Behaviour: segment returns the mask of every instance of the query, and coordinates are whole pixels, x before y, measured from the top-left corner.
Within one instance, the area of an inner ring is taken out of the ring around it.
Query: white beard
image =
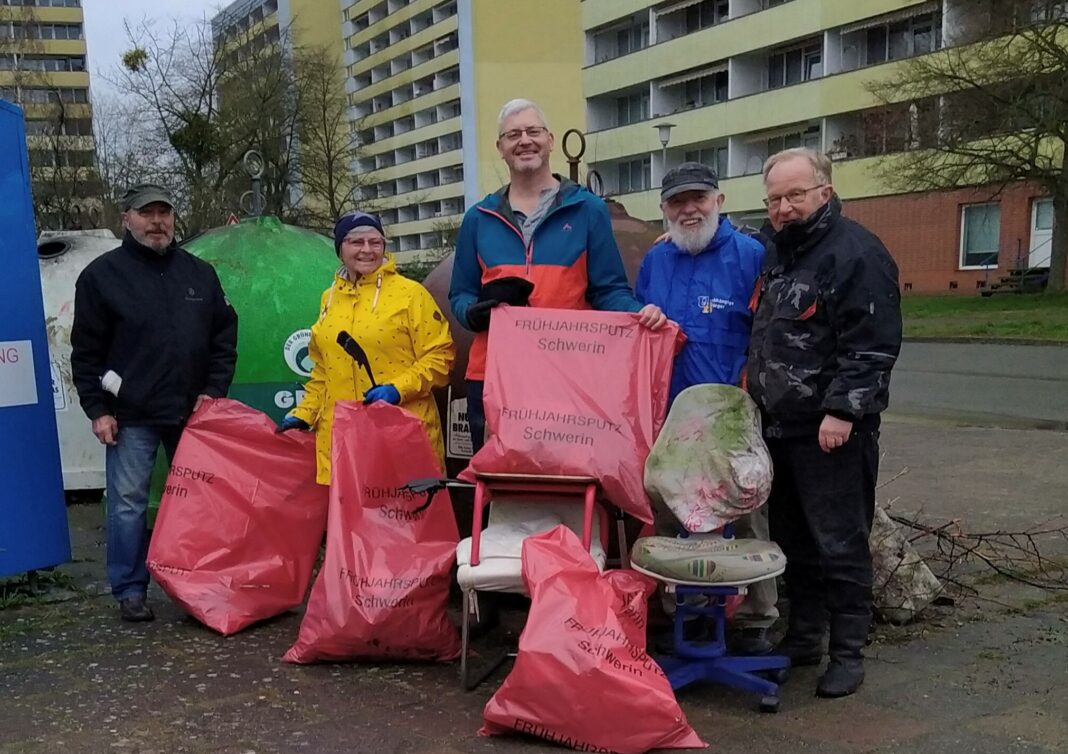
[[[672,241],[677,247],[686,251],[692,255],[696,255],[704,251],[711,242],[718,229],[719,223],[719,211],[717,207],[710,215],[706,216],[703,222],[697,226],[689,227],[668,220],[668,231]]]

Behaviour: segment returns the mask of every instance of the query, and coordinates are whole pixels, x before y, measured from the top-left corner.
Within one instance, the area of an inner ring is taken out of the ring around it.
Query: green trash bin
[[[284,223],[273,217],[258,217],[208,231],[183,244],[183,248],[214,266],[228,297],[238,314],[238,361],[229,396],[263,412],[278,422],[300,399],[312,366],[308,354],[311,327],[318,315],[321,292],[330,286],[338,262],[331,238]],[[158,455],[150,492],[149,523],[153,524],[168,470],[163,451]]]

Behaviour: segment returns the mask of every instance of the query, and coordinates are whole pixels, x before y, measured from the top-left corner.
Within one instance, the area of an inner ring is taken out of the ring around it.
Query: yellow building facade
[[[585,54],[583,74],[591,159],[608,192],[618,196],[632,214],[647,219],[659,218],[658,187],[666,169],[690,159],[717,167],[730,212],[753,222],[763,217],[760,171],[766,157],[783,148],[806,145],[827,153],[837,160],[835,185],[843,199],[878,196],[888,191],[877,179],[872,163],[906,147],[917,135],[919,115],[903,102],[897,112],[882,106],[868,90],[869,83],[890,76],[907,58],[937,51],[969,9],[966,0],[599,0],[582,1]]]
[[[85,205],[78,195],[78,185],[91,179],[95,152],[89,86],[90,82],[81,0],[11,0],[0,5],[0,97],[19,105],[24,110],[35,202],[40,226],[48,228],[75,223],[80,220],[66,211],[59,213],[56,207]]]

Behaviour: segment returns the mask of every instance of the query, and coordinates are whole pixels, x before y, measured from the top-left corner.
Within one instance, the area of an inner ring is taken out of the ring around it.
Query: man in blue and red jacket
[[[499,115],[497,149],[509,168],[510,183],[467,210],[459,232],[449,297],[451,308],[457,319],[476,334],[469,356],[467,375],[468,415],[475,452],[484,444],[485,420],[482,396],[490,312],[499,303],[566,309],[589,309],[637,312],[642,324],[655,330],[667,321],[657,305],[642,305],[630,290],[605,203],[586,189],[551,172],[549,157],[555,142],[541,110],[530,100],[516,99],[507,103]]]

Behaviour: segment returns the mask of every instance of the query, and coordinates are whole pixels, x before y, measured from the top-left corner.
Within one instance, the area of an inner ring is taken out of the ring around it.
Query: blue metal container
[[[59,564],[70,559],[70,549],[42,294],[31,193],[27,148],[22,110],[7,102],[0,102],[0,218],[0,411],[0,577]]]

